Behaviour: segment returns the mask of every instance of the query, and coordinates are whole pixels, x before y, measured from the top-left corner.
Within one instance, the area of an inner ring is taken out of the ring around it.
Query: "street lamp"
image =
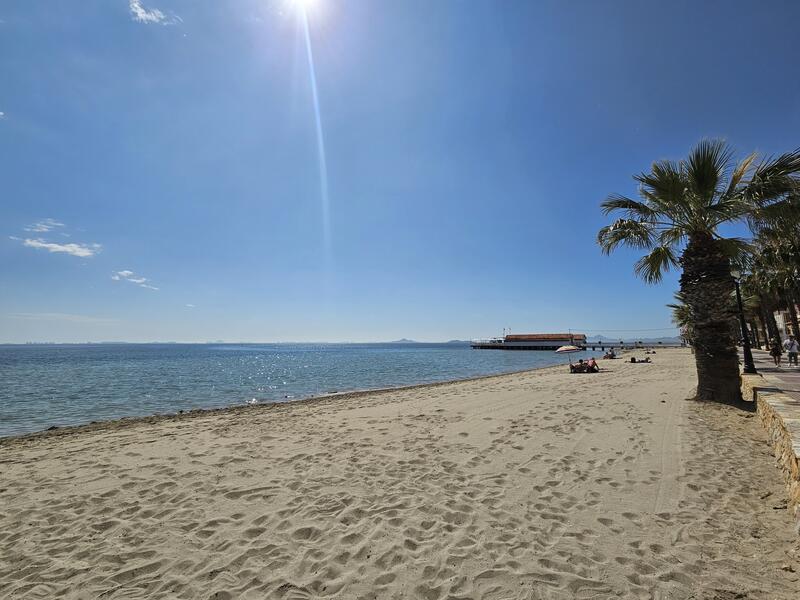
[[[749,338],[749,334],[747,330],[744,313],[739,283],[741,272],[737,270],[732,270],[731,273],[734,279],[740,324],[742,336],[743,345],[744,363],[743,372],[747,374],[758,374],[753,359]]]

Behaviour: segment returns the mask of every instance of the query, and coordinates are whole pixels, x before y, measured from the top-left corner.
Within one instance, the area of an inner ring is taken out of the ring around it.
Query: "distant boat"
[[[554,333],[550,334],[516,334],[479,340],[474,340],[469,343],[473,349],[529,350],[553,351],[562,346],[570,345],[585,348],[587,339],[585,334],[571,333]]]

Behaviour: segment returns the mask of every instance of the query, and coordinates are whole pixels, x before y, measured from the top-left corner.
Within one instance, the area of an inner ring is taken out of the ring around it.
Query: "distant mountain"
[[[397,344],[414,343],[419,343],[419,342],[409,339],[403,338],[401,339],[388,342],[389,343]]]

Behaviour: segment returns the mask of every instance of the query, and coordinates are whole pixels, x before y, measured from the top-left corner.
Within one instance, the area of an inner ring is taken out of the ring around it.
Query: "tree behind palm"
[[[690,312],[688,307],[685,303],[680,292],[674,293],[675,303],[666,305],[672,310],[672,321],[680,330],[682,341],[692,344],[694,335],[690,318]]]
[[[756,239],[756,251],[751,262],[751,269],[754,275],[762,281],[765,288],[779,299],[780,304],[788,310],[793,331],[796,335],[800,328],[796,306],[800,301],[800,206],[798,208],[795,221],[784,221],[779,228],[767,227],[760,227]]]
[[[785,218],[792,209],[792,196],[798,188],[797,175],[800,171],[800,149],[756,165],[757,156],[752,154],[734,166],[731,149],[722,141],[705,140],[696,145],[684,161],[655,161],[650,171],[633,177],[639,184],[640,201],[614,194],[601,205],[605,213],[622,213],[623,217],[598,232],[598,242],[605,253],[609,253],[621,244],[650,251],[635,264],[635,273],[649,283],[660,282],[664,272],[674,267],[681,267],[680,294],[688,309],[688,319],[692,326],[698,380],[697,399],[732,403],[741,400],[737,353],[731,323],[735,316],[733,297],[734,286],[729,259],[747,247],[744,240],[723,238],[718,231],[722,224],[739,221],[751,223]]]

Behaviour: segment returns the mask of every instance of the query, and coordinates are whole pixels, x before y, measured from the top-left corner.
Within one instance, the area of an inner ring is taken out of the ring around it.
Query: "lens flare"
[[[309,73],[316,129],[322,215],[323,241],[326,257],[330,256],[331,239],[327,165],[324,138],[316,77],[308,19],[306,10],[316,5],[316,0],[294,0],[299,9],[305,44]]]

